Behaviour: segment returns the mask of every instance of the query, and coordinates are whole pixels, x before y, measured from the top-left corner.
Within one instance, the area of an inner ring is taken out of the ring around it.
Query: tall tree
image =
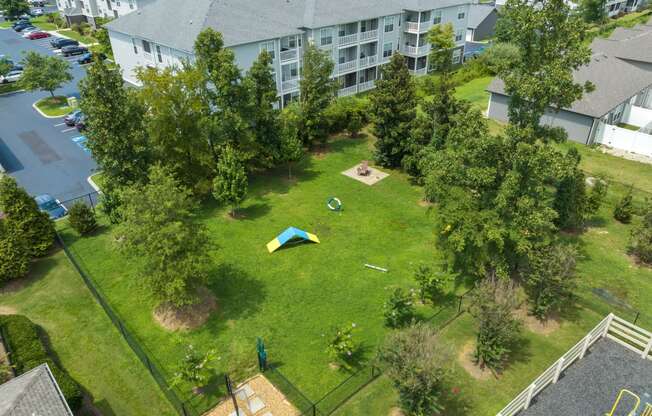
[[[374,133],[377,137],[375,157],[378,163],[387,167],[399,167],[403,159],[408,152],[408,140],[416,115],[416,93],[413,79],[409,73],[403,56],[397,53],[391,57],[389,64],[383,66],[381,79],[376,82],[376,89],[370,94],[371,104],[370,109],[371,117],[374,123]]]
[[[280,156],[281,160],[288,164],[288,179],[292,179],[292,165],[302,159],[304,155],[304,150],[302,142],[300,138],[299,131],[301,120],[300,109],[298,104],[294,103],[287,107],[282,111],[280,119],[281,127],[281,141]]]
[[[205,107],[202,98],[204,87],[202,74],[191,66],[186,65],[182,68],[166,68],[162,70],[149,68],[139,70],[138,77],[143,84],[139,92],[147,111],[145,123],[150,145],[155,159],[170,169],[185,186],[199,193],[208,192],[214,171],[214,165],[209,145],[201,125]]]
[[[13,64],[9,59],[5,57],[1,57],[0,60],[0,76],[3,76],[7,74],[7,73],[11,71],[14,65]]]
[[[245,168],[237,151],[231,146],[227,144],[222,153],[217,168],[217,173],[213,183],[213,195],[217,201],[231,205],[231,215],[235,216],[235,211],[240,203],[244,200],[247,190],[247,176]]]
[[[0,178],[0,211],[4,213],[6,217],[4,220],[6,228],[9,232],[16,233],[25,239],[29,252],[34,256],[43,256],[52,245],[54,241],[55,232],[54,225],[47,214],[40,211],[35,201],[23,188],[19,187],[16,180],[6,174]]]
[[[0,284],[13,279],[22,277],[27,274],[31,260],[31,253],[27,242],[21,233],[19,228],[17,230],[14,222],[4,220],[0,220]]]
[[[318,48],[314,44],[310,43],[305,46],[300,84],[300,101],[302,120],[300,132],[304,144],[311,146],[316,143],[325,141],[328,135],[328,125],[323,114],[335,96],[337,84],[331,77],[334,67],[334,63],[328,54]]]
[[[594,87],[588,82],[581,84],[574,81],[573,72],[590,61],[591,51],[585,40],[586,25],[578,15],[570,13],[570,8],[564,0],[508,0],[501,12],[505,22],[502,37],[520,49],[520,58],[499,73],[500,78],[504,81],[506,93],[510,96],[509,113],[510,123],[520,129],[528,129],[532,133],[520,133],[520,140],[546,139],[551,136],[557,139],[563,139],[564,135],[558,130],[552,132],[538,125],[547,108],[560,109],[569,106]]]
[[[556,187],[557,188],[553,205],[558,215],[555,223],[562,229],[581,229],[584,225],[586,219],[590,213],[589,198],[586,189],[586,179],[584,174],[579,167],[581,157],[577,149],[572,148],[567,152],[564,171]]]
[[[605,22],[607,18],[606,5],[606,0],[581,0],[579,6],[579,11],[581,15],[585,22],[589,23],[600,24]]]
[[[30,50],[24,57],[21,62],[23,67],[23,74],[19,82],[22,87],[29,91],[35,91],[39,90],[49,92],[54,98],[54,91],[73,79],[68,62],[56,56],[46,56]]]
[[[86,76],[79,83],[81,97],[80,106],[85,115],[85,121],[88,127],[86,134],[90,151],[102,170],[105,177],[119,186],[134,183],[142,183],[146,181],[151,154],[145,127],[145,107],[139,99],[135,90],[125,87],[120,71],[109,67],[104,62],[98,61],[88,67]]]
[[[256,162],[265,167],[273,167],[280,157],[280,136],[279,111],[274,106],[278,104],[276,82],[272,69],[273,57],[267,51],[263,50],[246,75],[244,82],[249,91],[250,103],[250,117],[256,148]]]
[[[178,181],[169,170],[158,165],[150,167],[148,184],[142,185],[132,185],[122,189],[120,195],[121,204],[119,209],[122,222],[116,229],[121,251],[127,255],[138,260],[139,270],[137,276],[157,302],[167,302],[177,307],[193,304],[199,300],[198,291],[207,281],[207,271],[211,262],[209,254],[209,239],[205,226],[195,220],[193,213],[195,203],[191,196],[191,192]]]
[[[238,149],[245,160],[249,160],[255,156],[256,152],[254,139],[251,131],[249,98],[247,89],[242,81],[242,76],[240,70],[235,63],[235,57],[231,50],[224,47],[223,37],[220,33],[209,28],[202,31],[198,36],[194,45],[197,68],[202,75],[204,86],[201,90],[204,103],[204,115],[200,124],[204,131],[213,160],[213,167],[217,164],[219,157],[219,150],[221,145],[230,144]]]
[[[5,10],[5,16],[10,19],[14,19],[19,16],[23,14],[28,13],[30,9],[29,3],[25,0],[0,0],[0,9]]]

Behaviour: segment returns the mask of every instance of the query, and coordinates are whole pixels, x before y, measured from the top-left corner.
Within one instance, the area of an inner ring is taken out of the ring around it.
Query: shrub
[[[443,297],[445,288],[452,278],[452,276],[443,272],[439,273],[435,272],[429,265],[420,264],[415,271],[414,277],[418,285],[418,292],[420,300],[423,302],[429,301],[434,303],[437,300]]]
[[[385,323],[388,327],[395,328],[403,327],[411,323],[415,317],[415,313],[413,305],[413,293],[407,292],[400,288],[396,288],[391,295],[388,301],[384,305],[384,311]]]
[[[546,319],[551,312],[559,311],[573,299],[577,280],[575,274],[577,251],[573,246],[557,244],[553,244],[549,246],[532,252],[528,258],[528,267],[524,274],[524,286],[530,300],[532,315],[541,320]]]
[[[210,376],[213,369],[212,364],[217,357],[214,349],[202,354],[191,345],[188,345],[183,359],[177,371],[174,376],[173,385],[179,384],[181,382],[187,382],[192,384],[195,390],[200,387],[205,386]]]
[[[42,329],[23,316],[19,315],[0,316],[0,324],[3,328],[10,349],[12,353],[10,358],[18,375],[22,374],[44,363],[48,365],[71,409],[75,411],[81,408],[83,397],[83,393],[79,384],[54,362],[48,353],[41,338]]]
[[[344,368],[350,369],[352,360],[353,360],[358,349],[358,346],[353,337],[353,331],[356,327],[355,323],[353,323],[349,326],[338,328],[336,327],[332,328],[328,340],[327,352],[332,359],[341,363]]]
[[[69,222],[72,228],[80,235],[86,235],[97,229],[97,223],[94,211],[92,209],[82,202],[77,202],[72,205],[68,213],[69,217]]]
[[[83,35],[83,30],[79,23],[75,23],[71,25],[70,29],[75,32],[81,35]]]
[[[4,220],[0,220],[0,283],[10,280],[22,277],[28,273],[31,258],[31,254],[27,242],[20,232],[12,223],[8,223]]]
[[[613,214],[614,218],[620,222],[626,224],[631,222],[632,217],[634,209],[633,204],[632,188],[631,187],[627,193],[616,205],[614,209]]]
[[[367,124],[369,120],[367,116],[368,100],[356,97],[345,97],[334,100],[325,110],[324,116],[327,121],[329,134],[335,134],[347,131],[352,137],[356,136],[363,126]]]
[[[390,333],[379,350],[377,359],[380,365],[386,368],[386,373],[393,383],[398,392],[400,405],[406,414],[413,415],[428,415],[439,414],[443,409],[442,402],[445,380],[450,370],[450,364],[453,360],[452,352],[438,338],[433,328],[426,324],[416,324],[408,328]]]
[[[512,348],[520,333],[520,322],[514,318],[512,312],[516,305],[516,296],[512,281],[505,279],[499,279],[492,275],[479,282],[471,295],[472,300],[469,311],[476,321],[478,330],[476,342],[476,349],[474,356],[476,363],[482,368],[487,367],[495,371],[500,371],[508,360]]]
[[[608,191],[608,182],[604,177],[600,176],[596,176],[593,180],[592,188],[587,198],[587,209],[589,213],[593,214],[597,213],[606,198]]]
[[[488,70],[494,75],[509,68],[515,62],[520,58],[520,52],[517,46],[509,43],[503,43],[499,42],[493,44],[483,52],[479,58],[484,62]]]
[[[638,258],[638,260],[646,264],[652,264],[652,209],[649,205],[641,223],[635,226],[636,227],[632,230],[628,248],[628,252]]]

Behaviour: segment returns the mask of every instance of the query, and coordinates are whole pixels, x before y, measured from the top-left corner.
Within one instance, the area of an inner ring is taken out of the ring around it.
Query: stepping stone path
[[[266,406],[263,400],[257,396],[255,392],[248,383],[239,388],[235,393],[237,399],[241,407],[240,411],[240,415],[237,415],[235,411],[231,413],[231,416],[273,416],[273,414],[269,411],[261,413],[266,410]]]

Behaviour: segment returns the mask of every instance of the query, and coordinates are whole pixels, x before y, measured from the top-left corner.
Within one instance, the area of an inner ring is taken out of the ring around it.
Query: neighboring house
[[[0,386],[0,416],[73,416],[60,389],[47,364],[42,364]]]
[[[469,11],[468,25],[466,35],[466,41],[470,42],[483,40],[494,36],[496,23],[498,19],[498,12],[495,5],[491,4],[471,4]]]
[[[627,13],[637,11],[644,2],[644,0],[608,0],[604,3],[605,11],[608,17],[614,17],[622,13]],[[577,9],[579,4],[580,0],[573,1],[571,0],[565,0],[565,3],[573,10]],[[495,3],[497,7],[503,6],[508,0],[496,0]]]
[[[595,39],[591,45],[593,53],[590,63],[577,70],[574,74],[575,82],[582,83],[589,81],[595,85],[595,91],[586,94],[568,108],[560,109],[557,113],[551,109],[541,120],[542,124],[563,127],[568,133],[569,139],[585,144],[602,143],[620,148],[632,146],[621,144],[624,135],[643,134],[652,126],[652,25],[640,25],[631,29],[617,28],[609,39]],[[505,93],[504,83],[496,77],[489,86],[490,97],[488,117],[507,122],[509,98]],[[652,136],[648,136],[648,143],[652,155]]]
[[[90,24],[94,27],[96,26],[96,18],[117,18],[125,15],[135,10],[140,6],[154,0],[60,0],[56,0],[58,9],[69,24],[86,22]]]
[[[184,2],[184,7],[178,7],[178,0],[158,0],[132,13],[107,24],[115,60],[121,66],[125,80],[137,85],[135,70],[139,67],[159,67],[178,66],[183,59],[193,59],[193,48],[196,37],[204,28],[211,28],[222,33],[226,47],[233,49],[237,65],[244,71],[248,70],[263,49],[268,50],[274,57],[273,65],[279,97],[283,106],[298,96],[303,50],[303,45],[312,42],[330,55],[335,63],[333,77],[340,81],[339,95],[349,95],[371,89],[380,74],[379,68],[396,52],[406,56],[409,69],[414,74],[425,74],[429,69],[428,58],[430,47],[426,34],[434,24],[453,23],[456,46],[453,56],[456,63],[461,63],[469,9],[469,0],[241,0],[230,2],[219,0],[191,0]]]

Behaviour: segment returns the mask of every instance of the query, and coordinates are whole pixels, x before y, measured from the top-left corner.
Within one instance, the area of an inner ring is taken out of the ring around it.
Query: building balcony
[[[356,60],[352,60],[347,62],[341,63],[337,65],[337,69],[338,73],[349,72],[347,71],[355,70],[356,68]]]
[[[364,68],[366,67],[375,65],[377,62],[377,55],[372,55],[374,56],[368,56],[359,60],[359,63],[358,67],[360,68]]]
[[[424,68],[416,69],[417,70],[411,69],[409,69],[410,74],[415,75],[423,75],[427,74],[427,69],[425,66]]]
[[[357,85],[352,85],[354,86],[343,88],[342,88],[338,91],[338,95],[339,97],[343,97],[353,95],[357,93]]]
[[[287,80],[282,82],[282,91],[286,92],[289,91],[295,90],[300,87],[299,86],[299,78],[294,78],[296,79]]]
[[[409,33],[413,33],[415,34],[427,32],[432,26],[432,21],[428,20],[429,21],[417,22],[405,22],[405,31]]]
[[[281,62],[292,61],[297,59],[298,57],[298,49],[291,49],[289,50],[281,51],[280,54],[280,58]]]
[[[338,40],[338,45],[341,46],[356,43],[358,42],[358,33],[348,35],[339,37]]]
[[[376,30],[370,30],[372,31],[361,32],[359,38],[360,42],[375,40],[378,38],[378,31]]]
[[[401,47],[401,51],[406,54],[408,55],[415,56],[419,56],[424,55],[429,53],[431,49],[431,45],[427,43],[427,45],[420,46],[418,47],[409,45],[405,45]]]
[[[374,88],[375,88],[375,80],[370,80],[372,81],[363,82],[358,85],[358,91],[361,92],[370,90]]]

